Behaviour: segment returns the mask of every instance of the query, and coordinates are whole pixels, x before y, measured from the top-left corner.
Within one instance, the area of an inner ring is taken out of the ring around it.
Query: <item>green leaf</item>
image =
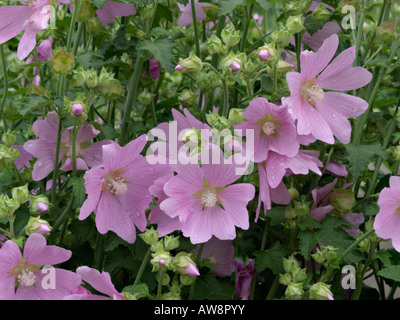
[[[153,23],[153,27],[156,25],[158,25],[160,20],[164,18],[165,19],[170,22],[174,21],[173,20],[173,16],[171,11],[167,6],[160,4],[158,4],[156,13],[154,19]]]
[[[307,261],[310,257],[310,253],[318,241],[316,232],[311,230],[300,231],[298,238],[299,236],[299,246],[300,252]]]
[[[245,0],[221,0],[219,1],[218,2],[218,16],[221,16],[229,14],[233,12],[235,8],[239,6],[240,5],[246,5]]]
[[[93,4],[96,8],[101,9],[102,9],[106,1],[107,0],[93,0]]]
[[[136,299],[141,299],[139,298],[145,297],[149,295],[149,289],[146,283],[140,283],[140,284],[127,286],[122,289],[122,293],[129,293],[135,296]]]
[[[255,1],[263,10],[267,11],[271,9],[272,8],[273,8],[270,1],[268,0],[257,0]]]
[[[125,241],[113,232],[109,232],[104,245],[104,250],[107,251],[111,251],[118,247],[120,245],[127,245],[126,241]]]
[[[350,165],[349,169],[355,179],[361,176],[364,170],[366,170],[368,165],[374,157],[376,155],[386,160],[386,152],[379,143],[375,141],[370,143],[361,144],[357,146],[351,143],[346,145],[345,146],[347,153],[347,158],[349,161]]]
[[[394,265],[385,268],[381,270],[377,273],[378,275],[383,277],[389,279],[396,281],[400,281],[400,265]]]
[[[68,227],[69,231],[70,231],[80,239],[83,241],[87,241],[97,234],[96,226],[95,225],[93,221],[94,220],[87,218],[89,219],[82,220],[74,219]]]
[[[72,177],[68,182],[68,186],[73,188],[72,189],[72,193],[74,197],[73,209],[82,206],[82,205],[86,198],[85,180],[81,177]]]
[[[233,300],[235,292],[235,288],[234,283],[226,279],[220,279],[222,278],[217,279],[212,273],[209,273],[204,276],[201,276],[196,279],[196,288],[193,299],[198,300],[208,299],[209,300]]]
[[[254,253],[255,257],[255,264],[257,272],[261,272],[267,268],[271,270],[275,274],[284,273],[283,262],[284,257],[289,254],[289,249],[285,246],[278,243],[280,242],[276,242],[267,250],[259,251]]]
[[[101,54],[97,52],[86,52],[84,53],[79,55],[75,57],[77,63],[79,64],[86,70],[93,66],[93,62],[97,59],[95,58],[99,59],[103,58],[102,54]]]
[[[374,259],[379,259],[384,265],[385,266],[390,266],[392,265],[391,258],[391,253],[386,250],[381,250],[379,251],[374,253]]]
[[[138,43],[137,50],[146,50],[150,52],[155,60],[159,61],[161,65],[166,69],[168,73],[173,73],[175,65],[174,60],[174,54],[173,50],[175,43],[171,40],[167,38],[161,38],[154,41],[148,40],[142,40]]]
[[[285,211],[286,208],[282,207],[274,207],[267,211],[267,217],[271,218],[271,220],[270,225],[273,226],[279,225],[287,220],[284,215]]]
[[[305,230],[310,227],[314,228],[318,228],[320,226],[319,222],[312,218],[311,215],[307,214],[305,215],[300,217],[297,221],[297,225],[301,230]]]
[[[20,115],[25,116],[33,111],[38,108],[48,106],[52,103],[49,99],[43,96],[32,94],[33,95],[28,95],[23,98],[22,101],[22,106],[18,111]]]

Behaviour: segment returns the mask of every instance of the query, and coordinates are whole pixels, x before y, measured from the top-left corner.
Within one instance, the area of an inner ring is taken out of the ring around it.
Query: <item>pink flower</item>
[[[14,160],[14,163],[19,170],[20,172],[24,171],[25,167],[30,168],[30,160],[32,159],[32,155],[26,151],[25,150],[23,146],[24,145],[13,145],[11,146],[13,149],[17,149],[20,153],[19,157]]]
[[[371,81],[372,76],[370,72],[361,67],[353,67],[352,63],[355,58],[355,47],[348,48],[342,52],[329,64],[338,47],[339,37],[335,34],[326,39],[317,53],[306,50],[301,52],[301,73],[291,72],[287,74],[287,80],[291,96],[283,99],[283,103],[288,106],[289,110],[297,121],[297,132],[301,135],[312,134],[315,138],[330,144],[334,144],[334,136],[344,144],[350,143],[351,125],[348,119],[361,115],[368,107],[367,102],[360,98],[335,91],[346,91],[361,88]],[[325,92],[324,90],[336,90]]]
[[[244,261],[238,258],[234,258],[235,274],[235,280],[236,296],[242,298],[242,300],[249,300],[251,295],[253,279],[255,272],[255,260],[251,259],[247,266]]]
[[[190,1],[192,1],[193,0],[189,0],[189,2],[186,6],[182,4],[178,3],[177,4],[179,8],[179,9],[182,13],[179,19],[178,20],[178,25],[182,26],[186,26],[192,24],[193,24],[193,19],[191,5]],[[194,0],[196,14],[196,18],[197,22],[205,20],[207,16],[202,7],[212,5],[209,3],[204,3],[197,1],[199,0]]]
[[[234,252],[235,250],[231,240],[220,240],[216,237],[212,237],[209,241],[206,242],[203,248],[202,255],[201,254],[202,259],[207,258],[214,267],[215,268],[210,271],[217,276],[230,276],[234,270],[233,257],[234,259]],[[198,251],[198,248],[196,248],[196,256]]]
[[[52,48],[53,42],[54,42],[52,38],[48,38],[48,39],[43,40],[37,48],[36,50],[37,54],[38,62],[47,61],[51,60],[52,54]],[[31,55],[27,60],[26,62],[27,64],[35,62],[35,58]],[[35,67],[35,71],[36,73],[36,69]]]
[[[257,163],[264,161],[267,157],[268,153],[270,150],[289,157],[295,156],[298,152],[300,145],[297,139],[297,134],[293,119],[289,113],[286,107],[279,107],[272,103],[269,103],[263,96],[250,101],[249,105],[244,112],[244,117],[249,120],[234,127],[238,129],[254,129],[254,162]]]
[[[173,167],[177,174],[164,185],[164,191],[169,198],[161,202],[160,207],[164,212],[172,218],[177,217],[181,220],[183,236],[190,237],[191,242],[195,244],[208,241],[213,235],[221,240],[233,240],[236,236],[235,225],[246,230],[249,226],[249,217],[246,207],[249,201],[253,199],[256,190],[253,185],[246,183],[232,184],[241,177],[236,174],[236,165],[233,161],[225,160],[220,148],[214,145],[206,145],[201,152],[201,159],[209,159],[201,164],[201,168],[197,163],[184,165],[180,163]],[[214,159],[207,158],[212,153]]]
[[[33,167],[32,178],[36,182],[46,177],[49,173],[53,171],[55,158],[59,116],[54,111],[47,114],[44,120],[39,120],[35,121],[32,127],[34,132],[39,139],[27,141],[24,145],[24,149],[38,159]],[[91,167],[101,164],[101,149],[102,145],[113,142],[110,140],[105,140],[94,143],[88,146],[88,142],[97,136],[100,132],[90,125],[82,125],[77,135],[76,144],[76,166],[77,170],[86,170]],[[61,138],[61,143],[59,159],[64,162],[59,170],[68,171],[72,170],[72,138],[71,131],[74,127],[70,127],[63,132]]]
[[[168,197],[164,192],[163,188],[166,182],[173,177],[172,171],[171,173],[167,175],[156,180],[153,185],[149,188],[150,193],[157,198],[156,202],[157,206],[152,209],[149,215],[148,219],[150,224],[157,224],[157,231],[160,237],[181,229],[181,223],[178,217],[172,218],[165,214],[160,208],[160,203]]]
[[[378,204],[381,208],[375,218],[374,225],[375,232],[377,236],[383,239],[392,239],[392,244],[396,251],[400,252],[400,191],[400,177],[396,176],[391,176],[389,182],[389,188],[384,188],[380,193],[378,200]]]
[[[126,4],[118,2],[112,1],[106,1],[102,9],[97,9],[96,13],[101,23],[105,26],[112,23],[115,19],[117,17],[128,16],[136,14],[136,9],[133,4]]]
[[[94,268],[90,268],[86,266],[81,267],[77,268],[76,272],[81,276],[82,280],[86,282],[92,286],[96,290],[101,293],[108,295],[106,296],[91,294],[88,292],[77,292],[66,296],[63,300],[125,300],[124,296],[116,290],[111,280],[110,274],[107,272],[100,272]]]
[[[334,181],[322,187],[316,188],[312,191],[313,203],[311,209],[309,213],[312,218],[320,222],[331,212],[335,209],[329,200],[331,200],[332,192],[338,181],[335,178]],[[344,230],[350,235],[354,237],[359,234],[358,227],[363,223],[365,219],[363,213],[347,213],[342,216],[342,218],[350,223],[351,228],[343,227]],[[342,189],[345,189],[351,186],[351,182],[343,186]]]
[[[17,52],[18,59],[24,60],[35,47],[36,43],[36,33],[47,28],[50,17],[50,9],[49,0],[39,0],[35,1],[31,0],[24,1],[20,0],[22,6],[17,5],[0,7],[0,45],[13,38],[23,31],[25,31],[20,41]]]
[[[341,29],[340,25],[335,22],[330,21],[326,23],[325,22],[324,26],[312,35],[311,35],[307,32],[305,32],[302,38],[302,41],[306,44],[314,51],[318,51],[318,50],[322,45],[325,39],[329,38],[332,34],[337,34]]]
[[[147,224],[145,212],[149,205],[152,201],[152,197],[148,189],[154,182],[158,178],[165,175],[168,171],[166,166],[154,165],[148,164],[146,157],[139,155],[146,143],[146,134],[121,147],[116,143],[104,145],[102,154],[103,164],[87,171],[84,176],[86,191],[88,197],[81,207],[80,212],[79,219],[84,221],[93,211],[96,215],[96,222],[97,230],[102,234],[112,231],[129,243],[135,242],[136,238],[136,233],[135,226],[143,232]]]
[[[300,174],[305,175],[312,171],[320,175],[322,174],[318,167],[322,167],[323,165],[318,159],[310,155],[305,151],[300,150],[294,157],[289,157],[273,152],[269,152],[266,160],[258,165],[259,178],[260,180],[259,200],[255,221],[258,220],[262,202],[264,205],[264,215],[271,207],[271,202],[279,204],[286,204],[290,203],[290,195],[283,181],[283,176],[290,174]]]
[[[0,250],[0,299],[7,300],[59,300],[63,298],[78,287],[81,281],[79,275],[69,271],[58,268],[50,269],[50,272],[40,267],[55,265],[69,260],[71,256],[71,251],[55,246],[47,246],[45,237],[36,233],[29,236],[23,250],[23,255],[21,255],[21,251],[16,243],[10,240],[3,245]],[[55,278],[48,281],[46,276],[51,274],[53,271]],[[50,282],[54,281],[53,286]]]

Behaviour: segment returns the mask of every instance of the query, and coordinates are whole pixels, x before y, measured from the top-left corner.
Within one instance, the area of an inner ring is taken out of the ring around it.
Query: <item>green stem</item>
[[[197,21],[196,15],[196,11],[195,4],[194,0],[190,0],[192,13],[193,23],[194,31],[196,54],[199,58],[201,54],[200,50],[199,37],[199,35]]]
[[[51,203],[55,205],[56,197],[56,188],[58,175],[59,163],[59,158],[60,152],[61,142],[62,124],[61,115],[59,115],[59,119],[57,136],[56,145],[56,150],[54,166],[52,181],[51,196]]]
[[[270,289],[266,298],[266,300],[272,300],[275,296],[277,290],[279,286],[279,275],[278,273],[275,277]]]
[[[371,245],[371,246],[367,260],[363,267],[363,268],[359,274],[357,276],[356,287],[351,297],[351,300],[358,300],[361,293],[362,288],[362,284],[364,280],[364,276],[367,270],[373,259],[373,255],[375,246]]]
[[[246,44],[248,31],[250,23],[252,19],[252,14],[254,6],[254,4],[250,4],[248,13],[246,9],[246,19],[244,25],[241,39],[239,47],[240,52],[244,52],[245,46]]]
[[[4,84],[3,95],[0,104],[0,121],[2,120],[3,116],[4,109],[7,98],[8,90],[8,77],[7,68],[6,59],[4,51],[4,44],[0,45],[0,56],[2,68],[2,72],[4,76]]]
[[[144,58],[141,51],[139,51],[138,54],[135,65],[134,73],[133,74],[131,80],[129,84],[129,90],[124,109],[124,115],[123,122],[121,128],[120,136],[119,141],[121,145],[124,145],[127,133],[128,124],[131,112],[132,106],[135,101],[136,97],[136,93],[141,74],[141,68],[144,61]]]
[[[99,234],[95,251],[95,258],[94,265],[95,269],[100,270],[101,270],[103,265],[104,251],[104,245],[105,235]]]
[[[158,282],[157,295],[156,300],[161,300],[162,288],[162,281],[164,273],[164,272],[161,268],[158,272],[159,281]]]
[[[394,129],[395,129],[397,121],[396,118],[398,111],[400,103],[400,95],[398,100],[394,114],[390,124],[382,146],[382,147],[385,151],[388,145]],[[378,158],[372,178],[367,191],[366,196],[368,196],[372,194],[375,189],[375,186],[382,162],[382,158]]]
[[[224,79],[222,80],[223,88],[223,97],[224,97],[223,101],[222,116],[228,118],[229,108],[229,96],[228,87],[226,79]]]
[[[297,63],[297,69],[300,74],[301,71],[301,64],[300,59],[301,47],[302,33],[300,32],[295,35],[296,57]]]
[[[151,255],[151,247],[149,247],[144,258],[143,259],[140,267],[137,274],[133,285],[136,285],[140,283],[141,279],[147,264],[149,262]]]
[[[356,58],[354,62],[354,65],[356,65],[358,60],[358,56],[360,48],[361,40],[363,33],[363,25],[365,18],[365,9],[362,7],[361,15],[359,19],[359,24],[358,24],[356,40],[355,47],[355,56]],[[366,4],[366,8],[368,6],[369,2],[369,0],[368,0]]]

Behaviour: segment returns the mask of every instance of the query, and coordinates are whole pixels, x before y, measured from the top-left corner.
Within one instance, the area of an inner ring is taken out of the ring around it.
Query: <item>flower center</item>
[[[106,185],[108,189],[112,195],[124,195],[127,191],[128,187],[127,186],[128,181],[118,176],[115,177],[111,175],[107,175],[105,181]]]
[[[202,202],[204,206],[205,207],[214,207],[218,200],[215,192],[209,190],[204,192],[201,195]]]
[[[25,269],[21,271],[17,277],[19,284],[26,287],[32,286],[34,285],[36,281],[36,277],[34,273],[28,269]]]
[[[67,158],[71,158],[71,160],[73,156],[72,153],[73,153],[72,150],[73,150],[72,145],[72,141],[69,141],[64,144],[64,149],[66,149],[67,150],[66,155]],[[75,154],[77,158],[79,157],[80,149],[80,148],[79,144],[76,144],[75,149]]]
[[[274,135],[276,132],[276,127],[274,123],[270,121],[266,121],[263,125],[262,127],[262,131],[268,136]]]
[[[316,103],[322,101],[325,97],[323,89],[317,85],[313,84],[314,80],[314,79],[302,85],[301,94],[314,108]]]

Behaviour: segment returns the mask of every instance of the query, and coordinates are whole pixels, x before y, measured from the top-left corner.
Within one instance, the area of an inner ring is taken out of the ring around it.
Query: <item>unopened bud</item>
[[[237,32],[234,28],[230,27],[229,27],[222,29],[221,36],[223,41],[228,47],[232,47],[239,43],[240,41],[240,35],[238,30]]]
[[[62,48],[56,52],[52,58],[51,62],[52,68],[54,73],[66,75],[72,71],[74,64],[74,58],[73,53],[67,53],[65,49],[63,48]]]
[[[206,119],[210,126],[213,128],[217,129],[219,131],[223,131],[221,130],[227,129],[231,127],[231,123],[230,120],[222,116],[215,112],[216,113],[210,113],[206,114]]]
[[[306,269],[299,269],[301,268],[297,269],[292,273],[292,278],[294,282],[298,283],[302,282],[306,279],[307,275],[306,273]]]
[[[47,213],[48,209],[50,204],[48,198],[42,195],[38,195],[40,196],[31,196],[31,201],[29,206],[30,212],[34,214],[38,214]]]
[[[20,204],[26,203],[29,199],[29,195],[28,184],[23,185],[25,186],[17,187],[13,188],[11,192],[12,196],[13,199],[18,200]]]
[[[292,255],[288,258],[283,258],[283,266],[285,271],[289,273],[293,273],[295,270],[299,269],[299,264],[297,260],[295,259],[293,255]]]
[[[281,27],[277,29],[270,35],[278,48],[282,49],[286,47],[290,42],[290,41],[292,38],[293,34],[285,27]]]
[[[258,51],[258,56],[261,60],[266,61],[269,57],[270,55],[268,50],[266,49],[262,49]]]
[[[16,140],[16,133],[13,131],[11,131],[9,130],[2,134],[1,138],[4,144],[10,147],[10,146],[15,144]]]
[[[150,92],[149,93],[147,89],[143,89],[145,90],[143,91],[138,95],[137,99],[140,104],[144,106],[145,106],[149,105],[152,101],[154,99],[155,95]]]
[[[294,34],[301,32],[304,28],[303,19],[303,15],[301,14],[302,15],[291,16],[287,19],[286,24],[286,26],[291,33]]]
[[[291,200],[298,200],[300,195],[298,190],[294,188],[289,188],[289,193]]]
[[[143,239],[146,244],[151,245],[158,241],[159,237],[159,233],[152,227],[150,229],[146,229],[144,233],[139,234],[139,236]]]
[[[233,124],[239,124],[244,122],[248,120],[244,117],[244,113],[245,109],[237,108],[231,108],[229,112],[228,120]]]
[[[190,107],[196,105],[197,101],[198,94],[188,89],[184,89],[178,98],[183,107]]]
[[[39,233],[43,235],[48,234],[51,230],[51,228],[49,224],[46,220],[41,219],[38,217],[30,217],[28,223],[25,228],[25,233],[28,235],[35,233]]]
[[[46,203],[38,202],[37,206],[38,208],[38,213],[43,214],[47,213],[49,209],[49,207]]]
[[[383,22],[378,28],[377,33],[380,38],[385,42],[394,42],[398,36],[398,32],[395,20],[390,20]]]
[[[79,8],[77,15],[77,21],[80,22],[86,22],[95,16],[96,12],[96,9],[93,4],[91,0],[83,0],[80,5]]]
[[[322,24],[323,23],[331,17],[333,13],[324,6],[325,5],[320,4],[312,13],[311,15],[314,20]]]
[[[194,52],[191,52],[191,53],[188,58],[184,59],[180,59],[179,63],[175,68],[175,70],[181,71],[181,72],[190,74],[199,72],[202,70],[203,66],[202,60],[198,57],[196,56]]]
[[[322,282],[318,282],[311,286],[311,287],[309,291],[309,296],[311,300],[330,300],[333,296],[332,292],[330,290],[330,285],[328,285]]]
[[[352,208],[355,206],[356,202],[353,191],[349,189],[336,189],[332,194],[331,198],[330,199],[332,205],[337,209],[341,211],[346,213],[350,213]]]
[[[192,276],[184,275],[186,274],[181,274],[180,277],[180,281],[183,285],[188,286],[192,285],[196,280],[196,278]]]
[[[285,291],[285,295],[286,299],[291,300],[301,300],[303,296],[304,292],[302,283],[293,283],[293,282],[289,284]]]
[[[179,240],[179,236],[175,237],[176,236],[170,236],[166,235],[165,237],[164,235],[164,246],[166,250],[173,250],[179,247],[180,243]]]
[[[279,281],[282,285],[288,286],[292,281],[292,278],[290,273],[286,273],[284,274],[280,274]]]
[[[82,104],[80,103],[76,103],[71,106],[71,111],[74,115],[79,117],[84,111],[84,108]]]
[[[219,37],[214,34],[213,34],[208,38],[207,43],[208,50],[210,54],[216,54],[214,53],[221,54],[225,52],[226,50],[222,42]]]
[[[176,271],[177,272],[181,274],[185,274],[189,276],[198,276],[199,272],[194,262],[188,253],[181,251],[174,257],[172,262],[173,266]]]

